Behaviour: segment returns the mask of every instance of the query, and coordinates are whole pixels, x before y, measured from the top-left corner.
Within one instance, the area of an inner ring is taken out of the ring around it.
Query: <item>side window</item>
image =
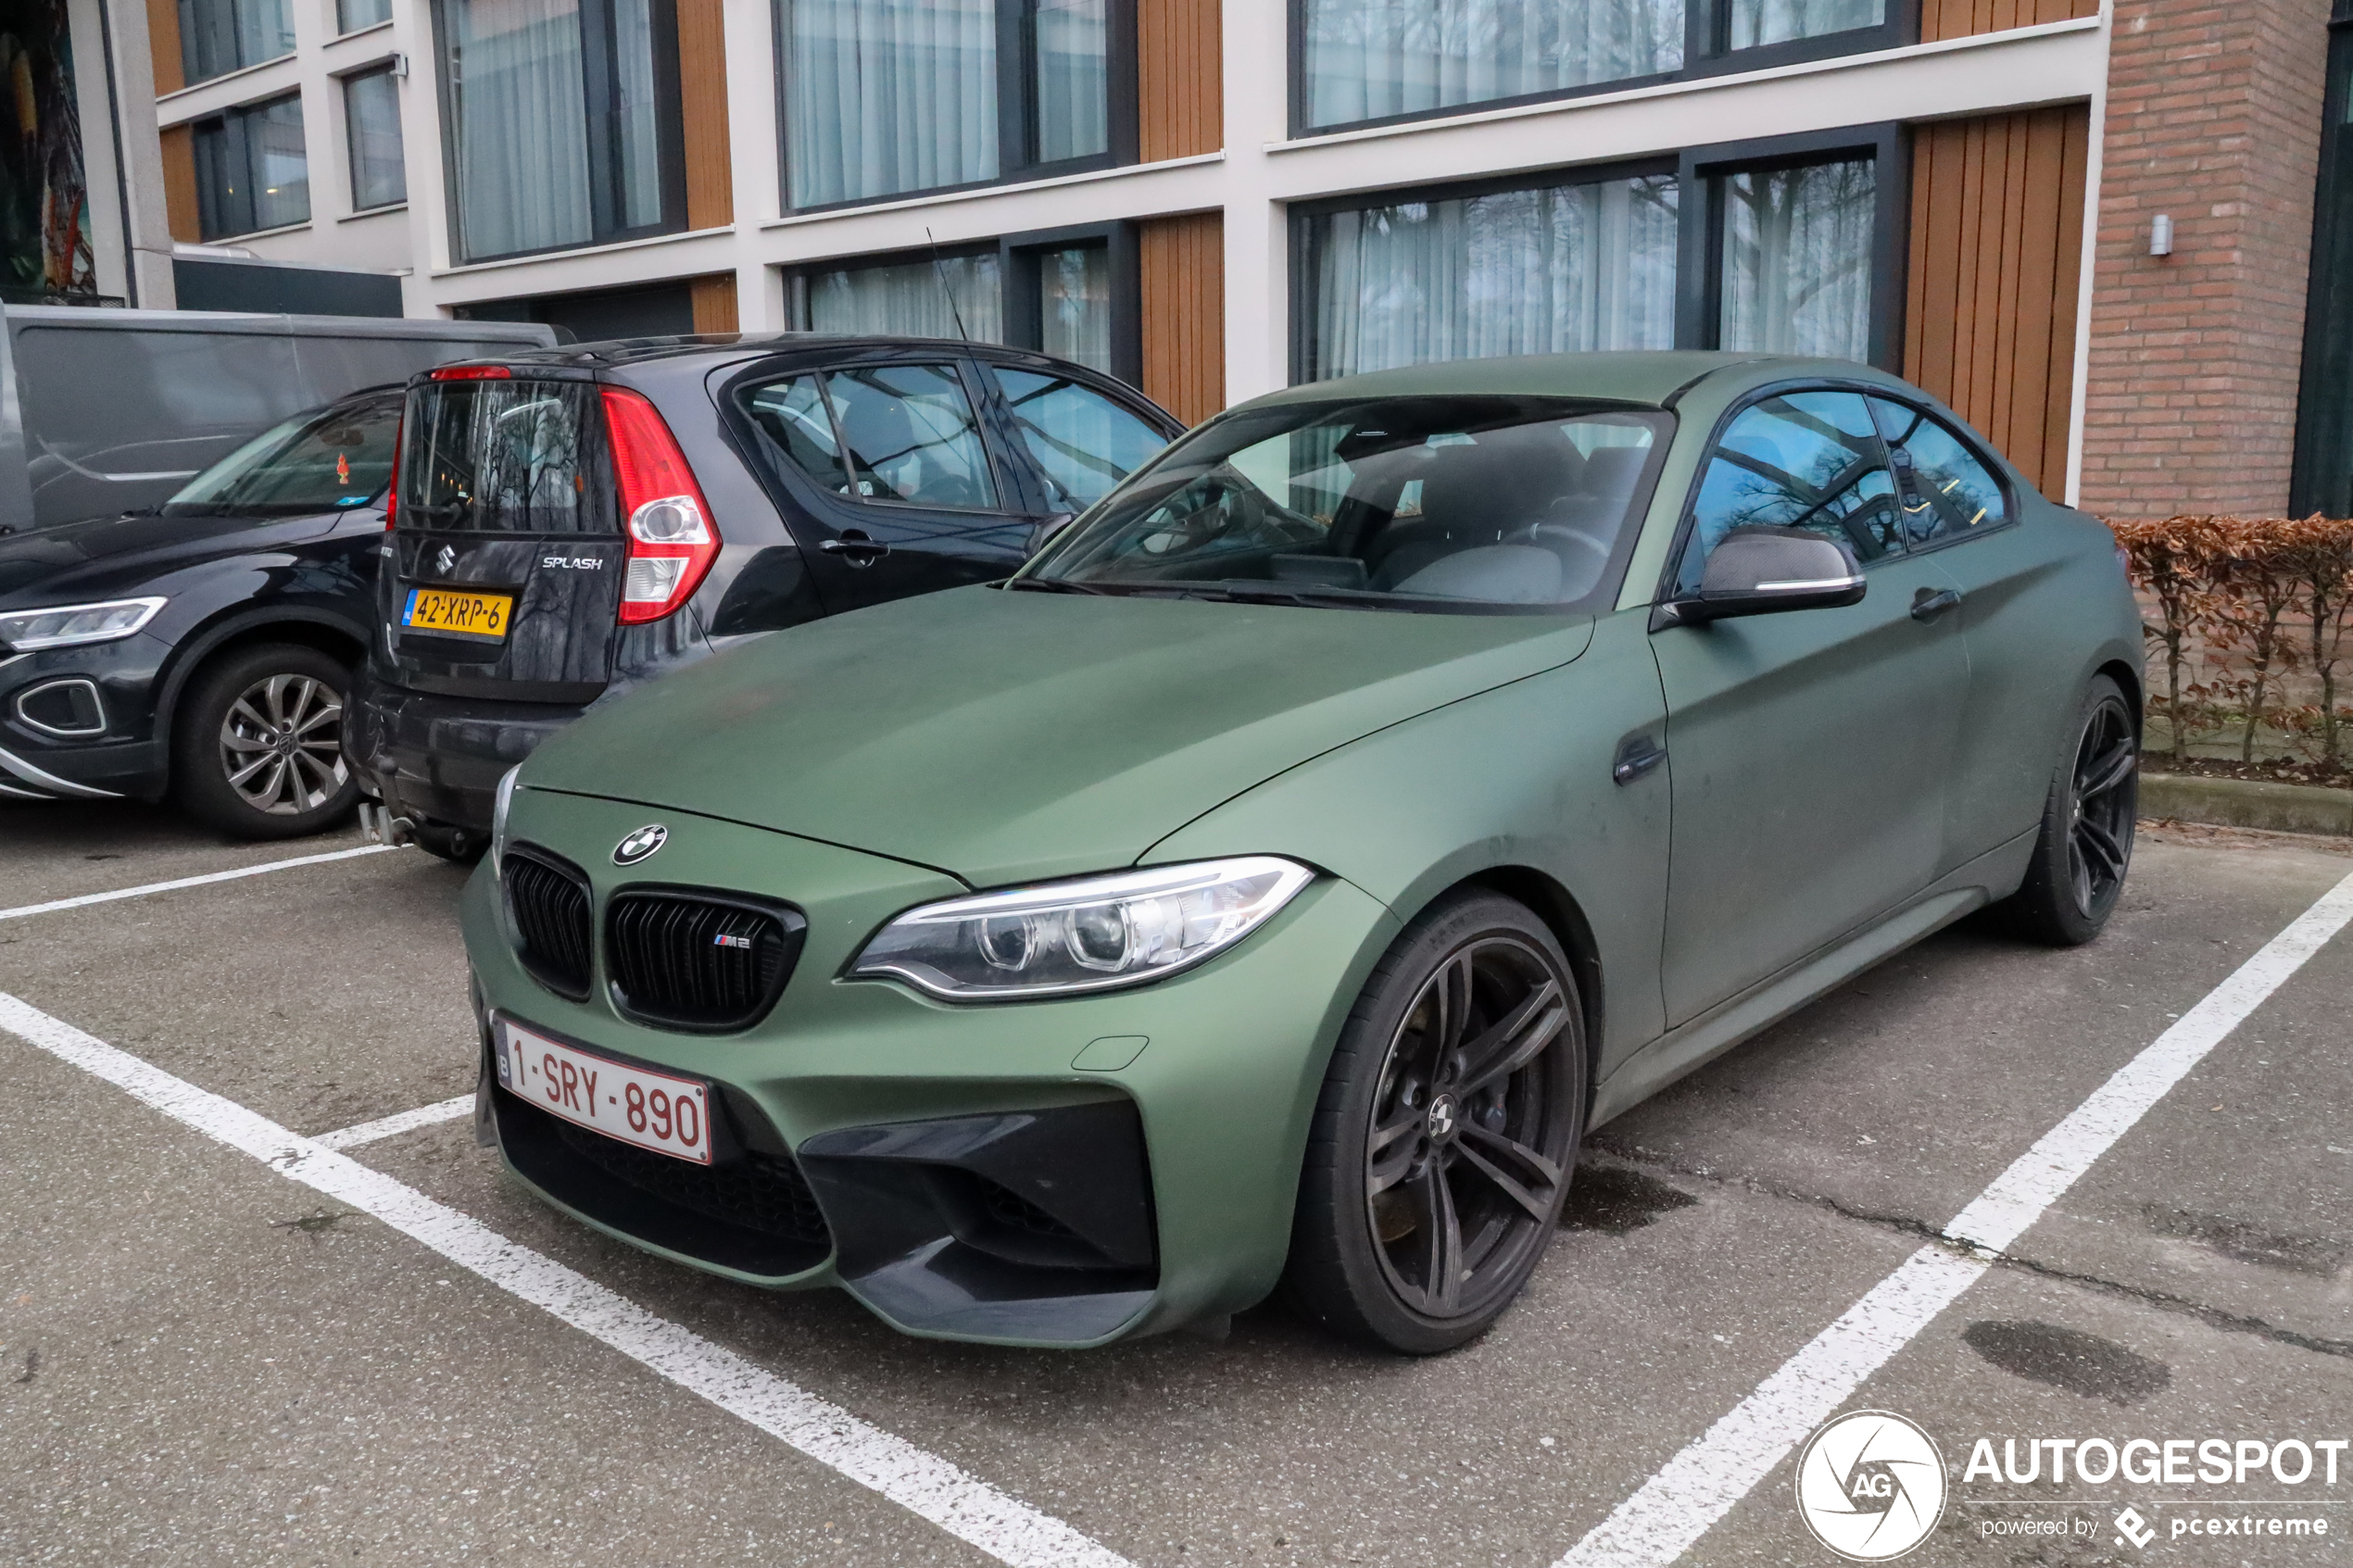
[[[1732,530],[1752,525],[1811,529],[1846,544],[1865,564],[1902,551],[1903,541],[1894,492],[1879,436],[1861,394],[1833,390],[1785,394],[1768,398],[1736,415],[1710,457],[1696,490],[1692,533],[1679,572],[1679,592],[1695,592],[1708,553]]]
[[[1949,427],[1923,411],[1891,400],[1873,396],[1870,407],[1889,448],[1909,539],[1918,544],[1990,530],[2008,521],[2005,494],[1997,479]]]
[[[996,366],[995,372],[1026,447],[1045,476],[1055,508],[1080,511],[1102,496],[1167,444],[1162,436],[1142,420],[1098,392],[1065,378]]]
[[[848,470],[841,455],[833,422],[816,377],[801,375],[749,389],[743,398],[743,407],[769,445],[826,492],[841,495],[851,494]]]
[[[975,414],[955,368],[950,365],[900,365],[826,372],[825,391],[832,403],[854,493],[866,500],[939,508],[996,509],[997,494]]]

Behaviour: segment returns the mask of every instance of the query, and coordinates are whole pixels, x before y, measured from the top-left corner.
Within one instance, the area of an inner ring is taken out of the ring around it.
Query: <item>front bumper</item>
[[[160,798],[169,778],[166,748],[156,734],[155,692],[168,648],[147,632],[108,642],[0,657],[0,799]],[[74,725],[64,734],[37,722],[41,693],[63,682],[80,685],[102,727],[85,734]]]
[[[1301,1155],[1330,1047],[1365,974],[1396,932],[1387,909],[1350,884],[1322,878],[1252,937],[1197,970],[1128,991],[1026,1003],[946,1006],[892,984],[836,978],[870,931],[908,905],[963,891],[941,873],[788,835],[622,803],[522,791],[510,831],[588,868],[597,909],[626,880],[786,897],[809,916],[808,943],[775,1010],[748,1031],[712,1037],[633,1024],[606,1000],[601,967],[586,1001],[572,1002],[539,985],[517,961],[490,867],[478,871],[464,901],[465,935],[484,1008],[602,1053],[712,1081],[730,1128],[712,1174],[757,1184],[766,1223],[713,1231],[713,1194],[650,1191],[675,1173],[630,1173],[550,1155],[553,1119],[499,1087],[488,1094],[507,1164],[547,1199],[611,1235],[698,1268],[774,1288],[838,1285],[907,1333],[999,1343],[1077,1347],[1164,1329],[1251,1306],[1273,1288],[1287,1253]],[[610,847],[652,815],[671,829],[659,860],[630,872],[610,865]],[[814,1224],[793,1219],[790,1173],[808,1195]]]
[[[396,686],[364,666],[355,676],[345,725],[345,756],[366,792],[378,797],[393,815],[486,834],[491,826],[497,783],[505,772],[585,710],[578,707],[441,696]]]

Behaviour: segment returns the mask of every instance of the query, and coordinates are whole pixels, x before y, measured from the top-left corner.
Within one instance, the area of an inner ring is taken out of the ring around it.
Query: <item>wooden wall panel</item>
[[[732,182],[723,0],[676,0],[687,226],[693,230],[728,226],[732,221]]]
[[[1225,407],[1223,248],[1222,213],[1215,212],[1144,220],[1138,225],[1140,293],[1142,386],[1147,395],[1189,424],[1198,422]]]
[[[1137,0],[1139,155],[1146,162],[1218,151],[1223,144],[1221,39],[1219,0]]]
[[[2073,19],[2097,17],[2099,0],[1922,0],[1921,41],[1931,42]]]
[[[698,333],[732,333],[740,331],[736,274],[726,273],[690,279],[690,295],[693,315],[693,330]]]
[[[201,228],[192,128],[184,125],[162,130],[159,134],[168,230],[174,242],[200,243]]]
[[[1914,132],[1905,374],[1945,401],[1982,432],[2046,495],[2063,489],[2071,402],[2089,126],[2086,105],[1920,125]]]
[[[184,70],[177,0],[145,0],[156,94],[159,96],[185,86]]]

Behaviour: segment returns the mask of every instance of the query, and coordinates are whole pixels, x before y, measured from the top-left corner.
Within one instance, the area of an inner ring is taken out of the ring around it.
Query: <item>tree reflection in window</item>
[[[1842,542],[1864,563],[1901,551],[1905,541],[1881,441],[1860,394],[1818,390],[1776,395],[1745,409],[1733,420],[1709,459],[1694,504],[1694,524],[1679,579],[1680,591],[1695,592],[1707,553],[1731,530],[1751,526],[1804,527]]]

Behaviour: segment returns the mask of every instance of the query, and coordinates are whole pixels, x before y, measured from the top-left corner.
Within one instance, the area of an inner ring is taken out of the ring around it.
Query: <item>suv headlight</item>
[[[500,859],[507,838],[508,818],[521,764],[517,764],[505,771],[496,787],[490,845],[488,853],[494,878],[499,874]]]
[[[961,897],[912,909],[886,924],[852,960],[850,977],[897,977],[936,997],[963,1000],[1013,999],[1101,990],[1149,982],[1199,963],[1241,939],[1278,911],[1315,873],[1291,860],[1260,856],[1154,868]]]
[[[144,628],[168,601],[164,596],[0,613],[0,646],[18,653],[55,647],[98,643],[130,636]]]

